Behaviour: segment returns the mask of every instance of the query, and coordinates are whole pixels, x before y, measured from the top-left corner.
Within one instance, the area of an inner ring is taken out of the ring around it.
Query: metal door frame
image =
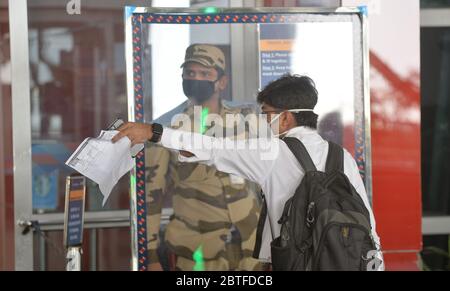
[[[420,24],[421,28],[434,27],[450,27],[450,8],[428,8],[420,10]],[[422,235],[450,235],[450,215],[447,216],[426,216],[422,217]]]
[[[13,148],[14,176],[14,211],[15,231],[15,270],[32,270],[33,264],[33,238],[31,234],[26,235],[22,235],[22,229],[18,224],[19,221],[31,221],[32,207],[31,193],[32,189],[31,183],[32,173],[31,150],[30,85],[28,31],[28,27],[27,0],[9,0],[10,44],[11,51],[12,99]]]

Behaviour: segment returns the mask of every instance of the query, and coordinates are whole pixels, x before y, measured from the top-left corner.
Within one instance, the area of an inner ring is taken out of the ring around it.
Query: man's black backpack
[[[374,258],[376,248],[371,233],[370,216],[362,200],[344,173],[343,160],[343,149],[330,141],[325,173],[318,171],[301,141],[295,138],[285,138],[284,141],[299,161],[305,175],[295,193],[285,204],[282,216],[278,222],[281,226],[280,236],[274,239],[271,244],[272,269],[276,271],[313,270],[344,270],[367,271],[369,262]],[[267,212],[267,207],[265,199],[257,231],[257,240],[254,255],[258,255],[260,250],[262,233]]]

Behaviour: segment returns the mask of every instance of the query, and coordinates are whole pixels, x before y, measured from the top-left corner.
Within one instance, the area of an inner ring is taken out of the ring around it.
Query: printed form
[[[126,136],[115,143],[111,143],[111,139],[119,132],[114,130],[110,131],[102,131],[97,138],[86,138],[72,155],[66,162],[66,165],[72,168],[81,174],[90,179],[98,184],[101,192],[104,197],[103,202],[104,206],[112,190],[122,176],[131,170],[134,165],[134,158],[144,147],[143,143],[131,147],[131,142]]]

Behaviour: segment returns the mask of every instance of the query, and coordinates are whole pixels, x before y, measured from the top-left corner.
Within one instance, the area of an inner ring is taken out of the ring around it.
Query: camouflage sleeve
[[[170,153],[168,150],[156,145],[149,145],[145,151],[146,173],[146,186],[147,212],[147,231],[148,255],[149,263],[159,262],[159,258],[157,254],[157,248],[159,244],[159,238],[158,234],[160,229],[161,212],[163,200],[163,196],[166,190],[166,180],[170,158]]]

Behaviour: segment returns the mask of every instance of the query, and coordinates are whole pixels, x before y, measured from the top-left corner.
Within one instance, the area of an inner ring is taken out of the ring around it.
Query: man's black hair
[[[281,110],[298,109],[314,109],[318,100],[318,93],[313,80],[307,76],[293,75],[288,74],[268,84],[257,96],[257,100],[260,104],[264,103]],[[318,115],[313,112],[300,112],[298,113],[293,113],[296,119],[298,126],[306,126],[317,130],[317,125]]]

